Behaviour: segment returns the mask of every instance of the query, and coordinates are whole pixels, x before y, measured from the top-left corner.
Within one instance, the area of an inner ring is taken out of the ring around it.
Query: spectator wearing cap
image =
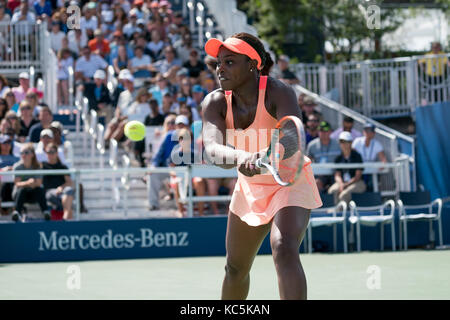
[[[189,72],[189,77],[193,79],[193,81],[196,81],[200,76],[201,72],[205,71],[207,68],[203,61],[199,58],[198,50],[194,49],[193,48],[190,52],[188,61],[184,62],[183,67],[187,69]]]
[[[33,111],[34,109],[28,99],[22,101],[19,107],[20,114],[20,118],[19,122],[20,126],[20,130],[18,134],[18,140],[21,142],[25,142],[29,134],[31,127],[40,122],[33,115]]]
[[[144,1],[142,0],[134,0],[133,3],[133,9],[131,10],[135,10],[136,14],[138,19],[142,19],[144,18],[144,14],[142,10],[143,8]]]
[[[96,3],[91,1],[91,2],[86,3],[83,8],[83,14],[80,20],[80,27],[81,31],[85,34],[88,40],[92,39],[93,37],[94,30],[95,30],[99,27],[97,15],[96,17]]]
[[[134,78],[128,69],[125,69],[120,72],[119,76],[119,80],[121,80],[124,86],[125,90],[120,93],[117,105],[115,110],[115,114],[113,119],[109,122],[105,131],[105,140],[107,144],[111,138],[112,138],[118,141],[124,141],[124,135],[123,133],[124,127],[127,122],[127,118],[126,114],[127,110],[135,100],[136,95],[137,93],[134,86]]]
[[[49,128],[41,131],[39,143],[35,146],[35,152],[37,160],[40,162],[48,161],[48,159],[47,155],[45,151],[47,146],[51,143],[54,143],[54,136],[53,131]],[[58,149],[58,156],[62,163],[66,163],[64,152],[64,150],[62,146],[61,145]]]
[[[285,55],[281,55],[278,59],[277,65],[278,65],[279,70],[280,74],[278,75],[278,79],[290,85],[295,84],[299,84],[300,82],[299,80],[293,72],[289,70],[289,57]]]
[[[312,162],[319,163],[333,163],[336,158],[341,152],[340,146],[336,140],[330,138],[331,131],[331,127],[329,123],[325,121],[321,121],[319,125],[319,137],[314,139],[308,144],[306,152],[307,156],[311,159]],[[332,175],[316,175],[316,183],[318,188],[320,192],[326,191],[329,186],[334,182]]]
[[[62,40],[65,36],[65,33],[61,31],[60,25],[59,21],[52,21],[51,25],[50,40],[50,45],[51,49],[55,52],[55,55],[62,47]]]
[[[163,141],[155,155],[151,161],[151,167],[155,168],[158,167],[166,167],[172,162],[171,157],[172,151],[174,147],[178,144],[178,140],[173,136],[176,131],[169,131],[163,139]],[[149,175],[148,182],[150,186],[149,191],[149,200],[150,210],[158,210],[160,206],[159,199],[159,191],[161,187],[163,180],[169,178],[169,173],[153,173]],[[188,118],[183,115],[178,115],[175,120],[176,130],[189,129],[190,124]]]
[[[61,122],[57,121],[52,121],[49,128],[53,133],[53,143],[57,145],[58,147],[63,145],[65,141],[64,131],[63,130],[63,126]]]
[[[159,2],[159,13],[163,19],[167,19],[169,23],[172,23],[174,14],[170,7],[172,7],[170,2],[166,0],[163,0]]]
[[[344,201],[348,203],[351,199],[351,193],[362,193],[366,191],[366,185],[362,177],[362,169],[336,169],[334,176],[335,183],[328,189],[328,193],[334,195],[335,203],[339,201]],[[361,155],[356,151],[352,149],[353,138],[350,132],[346,131],[342,131],[338,137],[341,150],[341,154],[337,156],[334,162],[337,164],[344,163],[362,163],[363,161]]]
[[[137,16],[137,10],[132,9],[129,13],[129,22],[124,26],[122,31],[123,33],[127,38],[127,39],[131,39],[132,35],[137,31],[138,32],[142,31],[141,30],[137,24],[138,17]]]
[[[306,146],[314,139],[318,137],[319,137],[319,125],[320,121],[319,116],[315,114],[308,115],[308,119],[307,124],[305,130]]]
[[[94,32],[94,36],[95,38],[89,41],[88,45],[92,53],[93,53],[100,56],[107,61],[109,60],[108,54],[109,56],[110,52],[110,46],[109,41],[105,39],[103,35],[103,31],[100,29],[96,29]]]
[[[39,123],[34,124],[29,130],[29,135],[27,140],[30,142],[37,143],[40,141],[40,135],[42,130],[47,129],[49,128],[53,120],[53,115],[49,107],[47,106],[42,106],[39,113]]]
[[[91,83],[95,72],[99,69],[103,69],[104,71],[108,67],[108,63],[100,56],[91,52],[89,46],[83,47],[82,53],[83,55],[77,59],[75,66],[75,77],[77,81],[86,84],[84,85]]]
[[[14,164],[18,162],[20,158],[14,155],[12,145],[13,142],[10,136],[1,134],[0,137],[0,171],[11,171]],[[13,176],[5,176],[7,175],[1,177],[1,189],[0,193],[1,197],[0,200],[5,202],[6,201],[13,201],[12,194],[14,184],[13,181]],[[6,214],[8,213],[7,209],[2,209],[2,214]]]
[[[27,92],[30,87],[29,74],[28,72],[21,72],[19,75],[19,85],[18,87],[14,87],[13,86],[12,91],[14,94],[16,102],[19,103],[23,100],[24,100]]]
[[[352,137],[353,140],[357,138],[362,136],[361,132],[353,128],[354,124],[354,122],[353,118],[347,116],[343,118],[342,127],[339,128],[334,131],[333,132],[331,136],[332,139],[338,139],[339,135],[344,131],[351,133]]]
[[[375,138],[375,132],[376,126],[371,123],[365,123],[363,130],[363,136],[355,139],[352,144],[352,148],[355,150],[361,155],[363,162],[376,162],[377,160],[381,162],[386,163],[387,161],[382,144],[377,140]],[[373,188],[371,176],[369,175],[363,175],[363,178],[369,190]]]
[[[196,108],[198,108],[201,106],[201,102],[202,102],[205,96],[205,90],[201,87],[202,86],[197,84],[192,87],[192,95],[193,101],[192,106]]]
[[[89,100],[89,109],[99,111],[103,113],[107,112],[107,107],[111,104],[111,100],[110,93],[106,85],[106,74],[104,70],[98,69],[94,74],[93,79],[94,77],[94,82],[95,86],[86,87],[86,89],[84,92],[85,97]]]
[[[305,126],[306,126],[310,115],[316,115],[318,114],[317,110],[316,112],[317,104],[313,97],[308,96],[304,96],[301,100],[299,96],[299,105],[302,111],[302,119]]]

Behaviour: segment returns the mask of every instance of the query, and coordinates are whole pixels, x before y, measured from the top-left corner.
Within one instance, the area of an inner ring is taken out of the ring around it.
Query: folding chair
[[[337,250],[337,225],[342,223],[343,237],[343,242],[344,252],[348,253],[347,252],[347,243],[346,220],[347,204],[343,201],[339,202],[336,206],[334,203],[334,196],[330,194],[321,194],[321,198],[323,203],[323,207],[311,210],[311,216],[309,221],[308,230],[308,247],[309,253],[312,253],[312,228],[322,226],[333,226],[333,247],[335,253]]]
[[[397,203],[399,207],[400,221],[399,225],[400,241],[400,247],[402,247],[402,239],[403,241],[403,249],[408,250],[407,227],[407,223],[414,221],[429,221],[429,229],[430,241],[434,241],[433,221],[438,221],[439,245],[443,246],[442,223],[441,219],[442,203],[443,205],[442,199],[438,198],[431,202],[430,192],[426,191],[419,191],[417,192],[400,192]],[[420,210],[427,210],[427,213],[420,212]],[[435,206],[437,210],[433,212]],[[402,237],[402,231],[403,233],[403,240]]]
[[[380,223],[381,250],[384,250],[384,224],[391,224],[392,251],[395,251],[396,244],[395,243],[395,226],[394,219],[395,203],[393,200],[389,200],[383,203],[380,192],[370,192],[366,193],[356,193],[352,194],[352,199],[349,204],[350,208],[350,214],[349,221],[352,225],[356,225],[357,247],[357,251],[361,252],[361,239],[360,224],[373,227]],[[390,208],[389,214],[385,216],[385,210]]]

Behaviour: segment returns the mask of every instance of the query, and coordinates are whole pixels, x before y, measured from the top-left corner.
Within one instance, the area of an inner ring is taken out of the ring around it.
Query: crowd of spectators
[[[203,52],[193,45],[193,37],[180,12],[173,12],[170,1],[117,0],[95,1],[65,1],[61,0],[13,1],[0,0],[0,18],[24,21],[35,23],[39,20],[47,22],[51,48],[58,59],[57,109],[64,108],[69,105],[69,67],[74,69],[75,90],[79,90],[89,100],[89,110],[96,110],[105,123],[105,139],[107,146],[110,139],[114,139],[142,166],[172,166],[170,155],[176,143],[164,143],[180,125],[187,131],[201,131],[201,115],[200,104],[205,95],[218,87],[214,71],[213,61],[204,58]],[[10,87],[6,78],[0,76],[0,113],[5,144],[11,143],[11,154],[16,157],[15,162],[9,159],[2,160],[2,170],[11,170],[14,164],[22,161],[21,152],[23,146],[33,143],[33,157],[42,169],[52,167],[55,163],[47,148],[57,145],[57,162],[64,166],[65,159],[60,135],[52,130],[61,130],[61,125],[54,125],[52,113],[46,104],[42,93],[33,88],[27,72],[19,74],[19,86]],[[146,153],[146,142],[131,143],[124,135],[124,125],[131,120],[138,120],[149,126],[157,126],[161,128],[152,144],[154,148],[149,157]],[[178,197],[178,189],[174,179],[163,181],[153,175],[146,178],[152,187],[149,196],[150,210],[159,208],[158,192],[161,184],[170,187],[165,197]],[[218,194],[220,184],[197,179],[193,182],[197,194]],[[71,192],[65,192],[64,178],[58,180],[64,188],[50,183],[52,189],[61,191],[59,207],[64,207],[64,216],[69,219],[72,211],[65,208],[66,198],[71,196]],[[70,28],[68,6],[79,6],[81,14],[79,28]],[[23,206],[15,205],[14,220],[22,215]],[[33,179],[33,186],[45,187],[45,179]],[[108,83],[115,78],[117,84],[112,91]],[[1,191],[6,193],[12,186],[5,183]],[[191,143],[201,144],[201,135],[197,133],[197,141]],[[183,208],[178,201],[178,210],[183,214]],[[1,198],[15,201],[14,197],[6,196]],[[217,205],[213,205],[213,213],[218,213]],[[202,204],[198,214],[204,212]],[[46,208],[41,207],[47,218]]]
[[[74,70],[75,89],[89,100],[89,110],[96,110],[105,123],[105,140],[107,149],[110,139],[115,139],[139,166],[162,167],[185,165],[190,161],[174,164],[171,155],[185,153],[188,146],[198,146],[190,150],[201,150],[201,103],[205,95],[219,87],[215,73],[215,59],[203,55],[203,50],[194,46],[192,34],[181,13],[173,11],[170,1],[138,0],[66,1],[62,0],[10,1],[0,0],[0,20],[47,21],[51,46],[58,60],[58,109],[69,105],[69,66]],[[55,122],[50,108],[45,104],[43,94],[31,85],[29,74],[24,72],[19,75],[19,86],[10,87],[6,78],[0,75],[0,170],[23,169],[44,169],[67,168],[63,150],[64,137],[61,123]],[[382,148],[370,132],[373,128],[364,128],[364,136],[353,128],[353,120],[345,117],[342,128],[333,129],[323,120],[312,97],[300,95],[298,102],[302,112],[308,146],[307,153],[314,162],[353,162],[372,161],[377,157],[382,161],[386,161]],[[37,176],[17,177],[11,181],[3,181],[1,192],[3,201],[14,200],[13,219],[18,220],[23,213],[23,201],[38,202],[45,217],[49,217],[47,204],[64,211],[64,219],[71,219],[74,183],[68,175],[45,177]],[[338,199],[348,199],[348,192],[359,192],[366,189],[366,180],[359,170],[337,170],[334,176],[318,176],[317,181],[320,191],[334,193]],[[157,173],[144,177],[149,186],[149,210],[160,209],[161,191],[165,200],[175,198],[180,216],[186,215],[179,193],[180,181],[175,175]],[[231,194],[237,179],[210,179],[194,178],[193,186],[197,195]],[[151,141],[131,142],[124,134],[124,125],[131,120],[138,120],[149,126],[157,126]],[[289,68],[289,57],[282,55],[271,75],[289,84],[301,83]],[[79,6],[82,15],[79,28],[68,27],[68,6]],[[218,204],[212,201],[209,205],[211,213],[220,214]],[[206,214],[205,203],[197,203],[198,215]],[[193,162],[198,155],[194,152],[188,159]],[[117,82],[115,88],[108,85]],[[189,143],[187,136],[193,137]],[[149,143],[152,148],[147,152]]]
[[[298,98],[298,103],[302,111],[303,121],[305,126],[306,148],[306,153],[313,163],[337,163],[335,164],[374,162],[381,162],[386,163],[387,159],[381,143],[375,139],[375,125],[369,122],[364,125],[362,133],[354,128],[354,119],[346,115],[343,119],[341,127],[333,129],[329,123],[323,120],[317,104],[312,97],[301,94]],[[336,202],[341,201],[350,202],[352,193],[361,193],[374,190],[372,183],[371,175],[363,174],[363,169],[336,169],[332,175],[316,175],[316,182],[319,192],[333,194]]]

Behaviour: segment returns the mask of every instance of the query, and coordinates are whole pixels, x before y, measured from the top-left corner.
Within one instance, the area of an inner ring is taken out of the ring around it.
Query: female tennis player
[[[223,168],[238,167],[238,179],[232,196],[227,227],[226,242],[227,258],[222,289],[222,299],[247,299],[250,281],[249,273],[255,257],[266,235],[270,232],[270,242],[278,279],[280,299],[306,299],[307,295],[306,279],[299,257],[299,248],[307,227],[311,209],[320,207],[322,203],[316,186],[309,159],[305,159],[301,173],[292,186],[284,187],[276,183],[272,175],[263,173],[256,165],[256,160],[266,152],[271,140],[271,133],[279,120],[288,115],[295,116],[301,119],[301,111],[297,104],[296,93],[282,82],[267,76],[273,62],[259,39],[247,33],[239,33],[223,41],[211,39],[205,44],[205,50],[208,55],[217,58],[217,74],[221,87],[207,95],[202,103],[203,117],[203,138],[207,160]]]

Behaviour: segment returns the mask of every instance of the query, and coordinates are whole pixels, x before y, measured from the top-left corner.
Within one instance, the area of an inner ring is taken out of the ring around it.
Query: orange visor
[[[231,37],[222,42],[218,39],[212,38],[207,41],[205,45],[205,50],[208,55],[215,57],[217,57],[220,47],[223,46],[232,51],[241,54],[247,55],[251,59],[257,60],[258,64],[257,67],[259,71],[261,68],[261,58],[254,48],[246,42],[237,38]]]

